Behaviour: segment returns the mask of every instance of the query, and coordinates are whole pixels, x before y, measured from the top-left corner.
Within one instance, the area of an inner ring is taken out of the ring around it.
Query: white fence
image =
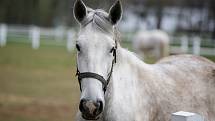
[[[6,45],[7,31],[7,26],[4,24],[3,23],[0,27],[0,46],[5,46]]]
[[[0,46],[2,47],[6,45],[7,41],[26,42],[31,43],[33,49],[38,49],[42,43],[53,45],[54,44],[59,45],[63,45],[68,49],[66,50],[71,51],[74,49],[75,39],[75,31],[72,29],[66,29],[65,27],[61,26],[60,26],[56,28],[43,28],[35,26],[19,26],[0,24]],[[214,41],[208,40],[210,41],[209,45],[211,46],[210,48],[206,47],[201,47],[203,46],[201,45],[205,43],[205,39],[203,42],[203,39],[197,36],[189,37],[185,36],[175,37],[173,36],[171,40],[171,44],[177,43],[177,46],[171,46],[171,53],[177,54],[178,53],[192,53],[198,55],[215,55],[215,43],[212,42]],[[132,35],[122,33],[123,36],[128,40],[132,40]],[[125,36],[129,35],[129,37],[125,37]],[[9,38],[14,38],[12,39]]]
[[[172,42],[170,43],[174,44],[177,39],[178,42],[178,40],[180,41],[179,46],[180,44],[180,47],[176,46],[171,46],[171,51],[174,53],[191,53],[197,55],[214,55],[215,57],[215,41],[211,39],[205,38],[201,38],[198,36],[192,36],[190,37],[186,36],[183,36],[179,37],[172,37]]]
[[[20,42],[31,43],[33,49],[37,49],[40,47],[41,43],[51,44],[51,45],[55,44],[58,45],[62,45],[66,46],[68,51],[72,51],[74,48],[75,35],[75,31],[72,29],[67,29],[63,27],[51,28],[42,28],[35,26],[13,26],[15,25],[8,26],[4,24],[0,24],[0,45],[1,47],[6,46],[7,41],[13,41]]]
[[[215,56],[215,40],[212,40],[210,37],[194,35],[185,35],[187,34],[181,35],[183,33],[180,33],[180,35],[173,35],[169,34],[170,36],[170,45],[171,43],[170,50],[171,54],[181,54],[186,53],[198,55],[211,55]],[[125,32],[121,34],[123,38],[123,40],[127,40],[125,41],[131,43],[132,39],[133,39],[135,34],[132,33],[134,32],[124,31]]]

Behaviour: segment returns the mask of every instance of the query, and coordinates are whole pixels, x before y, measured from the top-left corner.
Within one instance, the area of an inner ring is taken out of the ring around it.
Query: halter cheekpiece
[[[80,89],[82,92],[81,83],[82,79],[85,78],[92,78],[96,79],[102,83],[103,87],[103,90],[105,94],[108,85],[110,81],[110,80],[113,70],[114,63],[116,63],[116,51],[117,47],[116,45],[113,51],[113,54],[114,58],[112,62],[111,69],[109,73],[108,72],[108,77],[106,81],[105,78],[102,76],[96,73],[90,72],[81,72],[78,70],[78,66],[77,69],[76,76],[78,76],[78,78]]]

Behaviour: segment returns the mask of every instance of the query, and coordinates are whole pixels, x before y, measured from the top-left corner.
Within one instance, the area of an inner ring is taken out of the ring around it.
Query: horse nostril
[[[83,99],[80,101],[79,110],[84,114],[91,115],[92,116],[96,116],[100,114],[102,112],[103,108],[103,102],[98,100],[98,101],[95,102],[95,101]]]
[[[79,110],[82,112],[85,112],[86,111],[86,107],[85,107],[87,100],[86,99],[82,99],[80,102],[79,106]]]
[[[97,109],[96,113],[99,114],[102,112],[103,108],[103,102],[99,100],[98,100],[96,104]]]

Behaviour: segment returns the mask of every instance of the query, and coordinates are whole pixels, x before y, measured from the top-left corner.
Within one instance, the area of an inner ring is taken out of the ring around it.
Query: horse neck
[[[119,114],[119,112],[128,111],[130,111],[126,113],[126,117],[130,117],[129,119],[136,116],[135,112],[140,112],[140,104],[141,104],[140,100],[142,100],[142,96],[146,94],[143,88],[147,89],[147,84],[146,86],[143,80],[148,80],[146,79],[142,79],[147,76],[149,71],[150,73],[150,68],[148,64],[146,64],[138,58],[136,57],[134,53],[130,52],[127,50],[120,47],[118,48],[117,49],[116,63],[114,66],[112,76],[105,95],[105,103],[106,101],[104,115],[105,119],[110,119],[118,117],[117,119],[121,117],[125,116],[123,112]],[[140,75],[145,75],[141,79],[140,81]],[[147,104],[147,100],[145,98],[146,103],[143,104]]]
[[[140,60],[134,53],[130,52],[124,48],[118,47],[117,51],[116,60],[117,58],[116,63],[114,66],[111,80],[107,91],[108,93],[106,96],[106,100],[107,102],[111,100],[117,99],[119,102],[125,100],[126,98],[131,101],[132,96],[137,96],[133,94],[139,93],[138,92],[138,87],[140,83],[140,79],[138,79],[140,74],[140,73],[144,75],[145,72],[146,74],[149,70],[150,71],[149,65]]]

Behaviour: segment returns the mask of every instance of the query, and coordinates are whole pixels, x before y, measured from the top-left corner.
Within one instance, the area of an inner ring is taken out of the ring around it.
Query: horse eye
[[[113,47],[110,51],[111,54],[115,49],[115,47]]]
[[[77,43],[76,45],[76,49],[79,51],[80,51],[80,47]]]

